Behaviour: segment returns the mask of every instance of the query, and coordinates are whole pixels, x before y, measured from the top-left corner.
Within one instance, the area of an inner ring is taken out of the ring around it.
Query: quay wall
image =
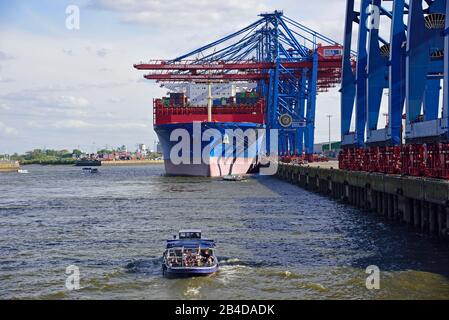
[[[449,181],[444,180],[374,173],[346,171],[337,169],[288,164],[279,164],[277,175],[280,179],[287,181],[300,187],[321,194],[384,217],[388,220],[409,226],[414,230],[444,238],[449,238]]]

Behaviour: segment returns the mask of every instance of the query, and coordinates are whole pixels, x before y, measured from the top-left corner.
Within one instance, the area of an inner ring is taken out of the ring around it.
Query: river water
[[[406,231],[404,227],[386,223],[380,218],[306,191],[271,177],[255,177],[242,182],[227,182],[217,179],[177,177],[165,177],[162,165],[133,167],[101,167],[99,174],[83,174],[80,168],[65,166],[28,166],[29,174],[0,173],[0,299],[294,299],[449,299],[449,245],[429,237]],[[218,274],[207,278],[165,279],[161,273],[161,257],[166,239],[185,227],[202,229],[204,235],[217,241],[221,268]],[[66,290],[66,268],[70,265],[78,266],[80,273],[80,290]],[[366,267],[376,265],[380,270],[380,290],[366,289]]]

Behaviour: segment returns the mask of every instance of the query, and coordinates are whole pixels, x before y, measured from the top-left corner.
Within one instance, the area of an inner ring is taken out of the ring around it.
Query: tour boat
[[[171,277],[183,277],[206,276],[211,275],[219,270],[218,260],[215,254],[215,244],[214,240],[202,239],[201,230],[180,230],[178,238],[167,240],[166,248],[163,254],[163,264],[162,268],[164,276]]]

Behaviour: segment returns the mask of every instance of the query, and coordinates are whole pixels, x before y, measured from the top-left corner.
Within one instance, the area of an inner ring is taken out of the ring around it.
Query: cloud
[[[87,108],[80,109],[70,108],[63,109],[61,108],[56,108],[49,107],[45,108],[46,113],[52,113],[53,116],[58,118],[62,118],[63,116],[70,117],[81,117],[85,118],[92,115]]]
[[[123,122],[121,121],[113,123],[107,122],[109,123],[93,123],[78,119],[67,119],[69,120],[57,121],[50,124],[51,127],[59,129],[84,129],[95,128],[95,130],[102,129],[147,129],[148,125],[144,123],[132,122]]]
[[[67,120],[55,122],[50,125],[54,128],[62,129],[60,128],[65,128],[76,129],[93,127],[93,124],[88,123],[82,120],[78,120],[70,119],[71,120]]]
[[[87,0],[82,3],[91,3],[80,32],[66,32],[62,21],[47,14],[47,5],[37,6],[34,13],[45,21],[60,26],[60,33],[37,23],[32,29],[6,21],[7,28],[0,28],[0,64],[4,67],[0,76],[16,79],[13,83],[5,84],[5,77],[0,85],[0,120],[19,131],[19,135],[28,139],[0,139],[0,143],[16,150],[22,150],[40,145],[75,145],[94,136],[97,142],[113,144],[119,141],[131,145],[135,142],[153,140],[151,99],[164,95],[167,89],[159,88],[159,84],[143,79],[143,73],[132,69],[132,63],[151,58],[172,58],[208,43],[258,20],[258,13],[282,9],[287,16],[337,40],[341,39],[343,31],[345,0],[314,1],[302,6],[307,1],[279,0],[231,0],[227,1],[197,0]],[[332,129],[339,136],[337,112],[330,107],[335,105],[335,94],[324,94],[319,96],[317,110],[317,141],[327,141],[328,122],[325,114],[334,113]],[[24,57],[26,52],[34,53]]]
[[[3,104],[0,104],[0,110],[11,110],[11,107],[5,103],[1,103]]]
[[[0,122],[0,133],[6,135],[17,135],[19,133],[18,130],[12,127],[10,127],[6,125],[2,122]]]
[[[0,83],[7,83],[14,82],[14,79],[6,77],[6,78],[1,76],[0,74]]]
[[[67,55],[72,56],[74,55],[73,50],[71,49],[63,49],[62,52]]]
[[[14,57],[5,53],[6,52],[0,51],[0,61],[5,60],[10,60],[14,59]]]
[[[123,100],[125,99],[121,98],[112,97],[107,100],[110,103],[115,104],[122,103],[125,101]]]
[[[83,97],[70,95],[58,95],[53,93],[49,91],[42,91],[38,89],[34,89],[30,90],[24,90],[0,96],[0,98],[7,101],[20,102],[25,102],[34,106],[39,107],[67,108],[84,108],[90,105],[89,100]]]
[[[96,51],[96,55],[100,57],[105,57],[109,52],[110,54],[110,50],[105,48],[102,48]]]
[[[180,27],[209,27],[212,25],[226,25],[239,24],[251,17],[254,19],[255,13],[260,12],[267,11],[269,7],[256,0],[247,0],[243,1],[239,0],[215,1],[199,0],[172,0],[168,1],[146,0],[93,0],[91,4],[93,8],[112,11],[120,13],[122,21],[126,23],[149,25],[163,28]]]
[[[14,79],[13,79],[9,77],[3,77],[1,74],[0,77],[0,83],[7,83],[14,82]],[[1,64],[0,66],[0,74],[1,72],[3,67],[2,66]]]
[[[97,48],[99,49],[94,48],[91,46],[87,46],[83,49],[85,49],[87,53],[96,55],[97,56],[101,58],[102,58],[111,53],[112,51],[111,49],[105,48]]]
[[[70,96],[66,96],[62,95],[64,96],[59,96],[54,99],[53,101],[55,101],[57,105],[62,106],[60,107],[80,108],[84,108],[90,105],[89,100],[83,97]]]

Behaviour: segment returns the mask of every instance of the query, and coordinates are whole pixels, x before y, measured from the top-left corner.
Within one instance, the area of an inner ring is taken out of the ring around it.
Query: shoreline
[[[21,162],[20,164],[21,166],[34,165],[40,165],[44,166],[49,165],[74,165],[75,163],[75,162],[57,161],[29,161],[25,162]]]
[[[121,166],[142,165],[147,165],[164,164],[164,160],[116,160],[112,161],[101,161],[101,166]],[[65,165],[74,166],[76,163],[76,161],[31,161],[29,162],[25,162],[20,164],[21,166],[36,165],[48,166],[49,165]],[[88,167],[88,165],[85,166]],[[0,170],[1,172],[1,167]]]
[[[112,161],[101,161],[101,166],[115,166],[144,165],[149,165],[164,164],[164,160],[116,160]]]

